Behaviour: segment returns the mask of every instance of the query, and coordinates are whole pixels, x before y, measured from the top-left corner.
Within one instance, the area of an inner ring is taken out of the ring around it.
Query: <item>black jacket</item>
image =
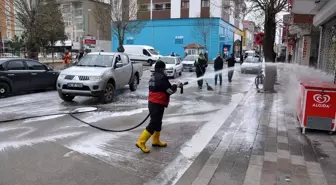
[[[171,83],[169,81],[167,76],[161,72],[155,71],[152,75],[149,81],[149,93],[148,100],[153,103],[160,104],[166,107],[168,106],[170,98],[170,94],[171,95],[175,93],[177,89],[177,85],[171,85]]]
[[[220,56],[216,58],[214,62],[214,68],[215,70],[219,70],[223,69],[224,62],[222,56],[221,58]]]
[[[231,58],[227,59],[227,63],[228,67],[234,67],[235,65],[235,58],[233,57],[229,57]]]
[[[205,73],[206,67],[208,66],[206,58],[202,57],[198,57],[195,62],[194,65],[196,70],[196,74],[198,72]]]

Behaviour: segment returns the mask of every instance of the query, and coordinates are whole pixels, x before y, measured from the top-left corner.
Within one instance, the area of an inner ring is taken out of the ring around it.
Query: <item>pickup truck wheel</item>
[[[63,101],[70,102],[75,98],[75,96],[67,95],[60,92],[59,91],[59,96]]]
[[[113,101],[115,93],[115,88],[112,83],[107,83],[107,84],[104,90],[102,96],[101,94],[100,101],[103,103],[111,103]]]
[[[130,90],[132,91],[136,91],[137,90],[138,82],[138,77],[136,76],[134,76],[132,81],[129,85]]]
[[[11,90],[10,86],[6,83],[2,82],[0,82],[0,98],[4,98],[8,96],[9,95]]]

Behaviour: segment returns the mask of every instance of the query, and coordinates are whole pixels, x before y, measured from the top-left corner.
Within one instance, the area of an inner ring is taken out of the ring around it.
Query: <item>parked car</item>
[[[0,98],[6,97],[14,93],[32,91],[37,90],[41,90],[56,89],[56,81],[59,75],[59,71],[53,69],[37,61],[28,59],[20,58],[5,58],[0,60]]]
[[[198,57],[198,55],[190,55],[186,56],[182,62],[183,66],[183,70],[186,70],[192,72],[190,71],[195,71],[195,67],[194,64],[196,60]]]
[[[57,86],[59,97],[65,101],[72,101],[77,96],[89,96],[98,97],[102,103],[109,103],[113,101],[116,89],[119,89],[128,84],[131,91],[135,91],[136,90],[142,76],[143,72],[142,64],[139,62],[131,62],[128,55],[124,53],[106,52],[93,52],[86,55],[79,61],[77,65],[69,68],[62,71],[57,81]]]
[[[262,62],[261,58],[257,55],[253,56],[249,56],[246,58],[241,66],[241,73],[249,73],[258,74],[262,69]]]
[[[177,78],[177,77],[182,75],[183,68],[182,63],[180,57],[172,56],[166,56],[158,58],[166,64],[166,69],[167,75],[168,77]],[[154,70],[155,64],[153,64],[151,69],[152,73]]]
[[[125,49],[124,53],[128,54],[130,59],[135,61],[139,61],[147,63],[147,64],[151,65],[157,61],[163,55],[160,55],[158,51],[156,51],[153,47],[144,45],[124,45],[124,49]]]

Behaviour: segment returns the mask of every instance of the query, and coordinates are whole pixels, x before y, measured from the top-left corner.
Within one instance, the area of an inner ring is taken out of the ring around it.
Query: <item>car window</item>
[[[143,49],[143,54],[147,56],[151,56],[147,50]]]
[[[90,54],[92,55],[87,55],[82,58],[78,63],[77,66],[81,66],[96,67],[111,67],[114,55],[98,55]]]
[[[46,70],[45,66],[35,61],[26,61],[27,67],[28,65],[28,70]]]
[[[121,55],[121,58],[123,65],[127,65],[129,63],[129,59],[127,55]]]
[[[10,61],[7,66],[7,69],[10,70],[26,70],[25,66],[24,65],[23,61]]]

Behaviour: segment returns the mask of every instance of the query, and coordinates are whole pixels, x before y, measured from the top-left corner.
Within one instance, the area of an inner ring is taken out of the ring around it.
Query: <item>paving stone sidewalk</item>
[[[290,80],[283,70],[279,70],[278,74],[280,85],[276,86],[277,93],[272,94],[258,93],[252,88],[243,100],[222,126],[206,147],[200,154],[193,163],[176,184],[179,185],[289,185],[336,185],[336,140],[334,135],[328,135],[328,132],[307,131],[306,135],[302,135],[300,131],[298,122],[292,109],[285,106],[288,102],[288,93],[284,93],[287,87],[286,82]]]

